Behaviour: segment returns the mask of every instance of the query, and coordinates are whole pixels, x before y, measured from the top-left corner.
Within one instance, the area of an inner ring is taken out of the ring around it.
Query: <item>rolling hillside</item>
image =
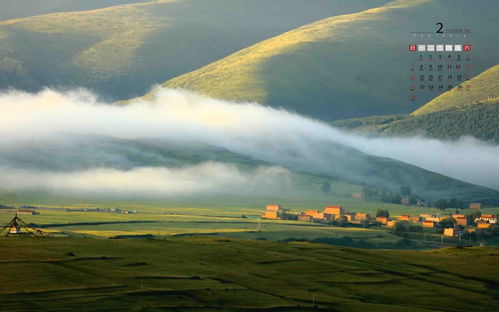
[[[440,139],[457,139],[464,136],[471,136],[489,142],[499,143],[499,65],[496,65],[461,85],[465,89],[469,84],[471,91],[459,91],[455,88],[450,91],[444,93],[409,115],[381,116],[343,120],[332,123],[335,126],[367,133],[375,133],[385,135],[397,135],[410,136],[417,134]]]
[[[4,21],[0,22],[0,90],[9,87],[33,91],[47,86],[59,88],[84,87],[92,89],[103,96],[115,100],[125,99],[146,93],[153,85],[201,67],[257,42],[305,24],[330,16],[356,12],[383,4],[388,0],[360,0],[355,2],[340,0],[251,0],[160,0],[135,3],[79,12],[62,12]],[[80,1],[80,5],[90,9],[95,2]],[[99,5],[112,3],[106,0]]]
[[[132,3],[147,2],[153,0],[87,0],[83,1],[79,0],[18,0],[14,1],[8,0],[0,0],[0,21],[5,20],[26,17],[45,14],[57,12],[65,12],[89,10],[112,6],[123,4]]]
[[[480,1],[479,5],[463,0],[454,1],[410,0],[392,2],[384,6],[349,15],[331,17],[296,29],[254,45],[195,71],[168,81],[163,85],[168,87],[192,89],[215,97],[240,101],[255,101],[268,105],[281,107],[327,121],[347,118],[376,115],[406,113],[412,112],[416,107],[408,101],[407,84],[407,72],[411,59],[407,53],[407,45],[412,39],[408,32],[433,30],[436,20],[448,25],[460,25],[466,20],[466,27],[473,29],[474,56],[474,70],[480,72],[498,63],[499,58],[496,52],[499,45],[499,39],[490,35],[490,29],[498,27],[496,15],[497,2],[490,0]]]

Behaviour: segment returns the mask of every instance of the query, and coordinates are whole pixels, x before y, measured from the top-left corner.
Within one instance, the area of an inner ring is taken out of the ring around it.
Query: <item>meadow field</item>
[[[260,200],[239,198],[235,200],[228,197],[224,199],[217,198],[201,200],[197,199],[169,201],[143,202],[123,202],[95,201],[88,203],[66,200],[36,205],[41,208],[38,215],[19,215],[25,222],[56,236],[107,238],[121,237],[132,238],[142,237],[159,238],[182,236],[204,235],[261,240],[288,241],[306,241],[367,248],[424,249],[440,248],[461,243],[457,239],[447,238],[442,242],[442,237],[431,229],[427,229],[422,233],[412,233],[404,235],[395,235],[386,228],[373,226],[366,228],[356,225],[346,227],[332,226],[328,224],[278,220],[260,220],[260,216],[267,203],[279,203],[295,212],[311,209],[322,210],[324,206],[334,204],[343,206],[349,212],[365,212],[375,216],[378,209],[388,209],[392,218],[402,214],[417,215],[424,213],[444,215],[455,212],[455,208],[443,211],[432,208],[409,206],[372,202],[340,196],[325,196],[316,199],[305,198],[297,199],[261,198]],[[0,224],[5,224],[16,214],[14,209],[0,209]],[[472,245],[498,245],[498,240],[493,237],[465,242]],[[107,211],[107,209],[127,210],[134,213],[126,214]],[[89,211],[66,211],[88,208],[99,208],[101,212]],[[485,208],[481,211],[498,214],[499,208]],[[15,202],[16,205],[31,205],[35,206],[34,202]],[[469,213],[469,209],[461,209],[459,213]]]
[[[70,310],[87,311],[312,311],[315,304],[315,310],[342,311],[493,311],[499,310],[498,272],[499,249],[494,247],[470,248],[447,248],[429,251],[404,251],[366,250],[298,242],[289,243],[206,237],[186,237],[156,240],[149,239],[39,238],[0,238],[0,251],[3,256],[0,262],[0,311],[66,311]]]

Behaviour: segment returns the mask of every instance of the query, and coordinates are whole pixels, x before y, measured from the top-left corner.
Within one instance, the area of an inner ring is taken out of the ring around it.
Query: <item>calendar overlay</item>
[[[412,42],[408,44],[407,49],[410,57],[409,80],[409,99],[412,104],[417,105],[422,105],[442,93],[447,91],[456,92],[466,92],[470,91],[472,87],[469,83],[462,85],[462,83],[472,78],[472,59],[473,45],[469,40],[469,35],[464,34],[444,34],[439,36],[434,34],[413,32]]]

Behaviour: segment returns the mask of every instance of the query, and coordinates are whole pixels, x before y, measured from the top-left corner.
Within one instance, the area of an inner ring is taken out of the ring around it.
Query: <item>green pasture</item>
[[[206,237],[189,237],[158,240],[130,239],[109,240],[86,238],[42,238],[36,239],[0,238],[0,251],[3,256],[0,262],[0,311],[265,311],[310,311],[314,303],[320,310],[335,311],[497,311],[499,307],[498,277],[499,269],[497,265],[499,249],[490,247],[474,248],[450,248],[431,251],[400,251],[364,250],[306,243],[289,243]]]

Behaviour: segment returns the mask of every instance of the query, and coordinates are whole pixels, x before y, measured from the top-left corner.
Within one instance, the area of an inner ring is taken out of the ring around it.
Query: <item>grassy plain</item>
[[[498,277],[499,269],[497,265],[499,249],[487,247],[479,248],[452,248],[429,251],[398,251],[364,250],[305,243],[286,243],[205,237],[191,237],[160,240],[129,239],[113,240],[82,238],[0,239],[0,251],[3,256],[0,262],[0,310],[5,311],[222,311],[310,311],[314,303],[320,310],[341,311],[495,311],[499,309]]]
[[[31,202],[13,202],[17,205],[25,204],[57,209],[51,210],[40,210],[40,215],[20,215],[24,221],[48,232],[77,237],[85,236],[102,238],[119,236],[132,237],[140,236],[161,237],[203,235],[286,241],[291,240],[324,241],[334,244],[373,248],[398,248],[421,249],[443,247],[438,243],[441,237],[428,230],[424,234],[415,234],[410,237],[411,241],[407,242],[403,237],[392,234],[384,228],[339,227],[316,223],[307,223],[292,221],[258,220],[267,203],[279,203],[295,212],[311,209],[322,210],[325,205],[342,205],[349,212],[368,212],[374,217],[378,209],[388,209],[392,218],[404,214],[417,215],[424,213],[443,215],[456,212],[453,208],[444,212],[431,208],[398,205],[354,199],[338,195],[324,195],[314,199],[307,198],[297,199],[270,198],[252,199],[231,198],[206,200],[192,199],[187,201],[127,202],[95,201],[88,203],[72,201],[59,201],[57,205],[49,202],[42,205]],[[116,208],[123,210],[136,210],[137,214],[126,214],[107,212],[86,212],[82,211],[68,212],[64,208],[76,209],[88,207],[97,207],[101,209]],[[14,214],[14,210],[0,210],[0,224],[7,223]],[[499,208],[484,208],[481,212],[499,213]],[[469,209],[462,209],[459,213],[469,213]],[[451,239],[447,239],[445,243],[457,243]],[[261,231],[257,231],[259,222]]]

